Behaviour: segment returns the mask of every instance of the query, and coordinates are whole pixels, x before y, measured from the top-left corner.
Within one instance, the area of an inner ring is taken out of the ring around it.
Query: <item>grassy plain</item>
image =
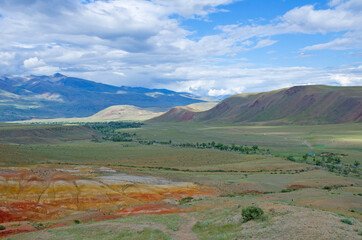
[[[100,142],[92,142],[92,133],[79,129],[71,134],[66,131],[52,132],[52,137],[42,136],[49,131],[38,131],[50,128],[42,125],[28,126],[0,125],[0,135],[7,131],[24,131],[30,136],[25,142],[18,140],[24,138],[24,134],[17,134],[2,138],[0,146],[0,168],[9,169],[14,166],[26,166],[54,169],[64,167],[72,168],[80,165],[105,166],[120,172],[140,176],[154,176],[176,181],[192,182],[208,189],[213,195],[209,197],[197,199],[182,205],[196,210],[190,212],[152,215],[125,216],[110,220],[73,224],[56,228],[10,236],[9,239],[78,239],[82,237],[88,239],[330,239],[360,239],[362,232],[362,195],[362,181],[359,177],[343,176],[309,164],[293,162],[286,159],[287,155],[301,156],[307,153],[333,152],[347,154],[342,160],[351,163],[362,160],[362,124],[319,125],[309,126],[206,125],[197,123],[148,123],[140,128],[117,130],[121,132],[136,133],[139,138],[150,140],[167,141],[171,140],[175,143],[218,142],[227,144],[252,145],[270,149],[273,156],[248,154],[207,149],[184,148],[158,144],[152,145],[143,145],[135,142],[119,143],[106,141]],[[259,206],[265,211],[267,218],[263,221],[251,221],[244,224],[241,215],[242,208],[251,205]],[[352,225],[341,222],[344,217],[352,220]]]
[[[214,141],[223,143],[244,145],[242,144],[251,145],[256,144],[265,148],[269,148],[275,154],[286,155],[302,155],[306,153],[320,153],[325,152],[344,153],[348,155],[344,160],[351,162],[356,160],[361,162],[362,146],[362,124],[357,123],[337,124],[315,125],[283,125],[279,126],[257,125],[233,125],[217,124],[213,125],[189,122],[183,123],[148,123],[143,128],[133,130],[143,138],[161,140],[167,140],[171,139],[175,142],[203,142]]]

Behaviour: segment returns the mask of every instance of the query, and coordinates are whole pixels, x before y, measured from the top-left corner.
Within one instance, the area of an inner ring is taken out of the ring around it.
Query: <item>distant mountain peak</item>
[[[0,99],[2,103],[0,106],[0,121],[6,121],[25,120],[33,118],[42,118],[87,117],[113,105],[132,105],[142,108],[157,108],[165,111],[172,107],[187,105],[204,101],[196,96],[189,94],[181,93],[163,89],[158,90],[139,87],[119,87],[96,82],[74,77],[68,77],[58,72],[50,76],[39,76],[33,75],[26,77],[18,77],[6,76],[0,77]]]
[[[62,77],[67,77],[65,75],[58,73],[56,73],[52,76],[57,78]]]

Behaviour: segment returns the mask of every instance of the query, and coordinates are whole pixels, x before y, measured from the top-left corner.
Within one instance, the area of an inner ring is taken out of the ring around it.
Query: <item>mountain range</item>
[[[200,98],[188,93],[176,92],[164,89],[152,89],[137,87],[130,87],[122,86],[120,87],[99,83],[79,78],[69,77],[58,73],[51,76],[36,76],[22,77],[6,76],[0,77],[0,121],[12,121],[32,119],[49,118],[88,117],[108,107],[115,105],[131,105],[157,112],[165,111],[174,106],[182,106],[205,101]]]
[[[212,123],[232,123],[265,122],[276,124],[288,124],[292,123],[303,124],[319,124],[332,123],[355,122],[362,122],[362,87],[358,86],[350,87],[342,87],[319,85],[312,85],[308,86],[298,86],[267,92],[242,94],[234,95],[222,101],[214,107],[207,111],[197,112],[191,110],[183,107],[176,107],[171,109],[162,115],[149,121],[164,122],[198,121]]]

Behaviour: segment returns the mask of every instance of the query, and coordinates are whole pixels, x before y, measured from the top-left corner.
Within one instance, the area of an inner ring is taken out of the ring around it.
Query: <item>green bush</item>
[[[0,230],[5,230],[7,228],[5,226],[1,225],[0,226]]]
[[[341,222],[351,225],[353,225],[353,223],[350,219],[344,218],[345,219],[341,219]]]
[[[184,197],[186,198],[182,198],[180,201],[180,204],[184,204],[192,202],[193,198],[191,197]]]
[[[76,220],[78,219],[74,220],[75,225],[76,224],[80,224],[81,223],[80,220]]]
[[[255,206],[250,206],[246,208],[243,208],[242,211],[242,215],[244,222],[251,221],[249,220],[259,219],[264,215],[264,211],[260,208]]]

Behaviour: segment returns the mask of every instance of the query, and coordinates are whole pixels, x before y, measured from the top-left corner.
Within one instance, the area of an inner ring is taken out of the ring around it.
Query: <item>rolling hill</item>
[[[203,100],[195,96],[188,93],[179,93],[164,89],[151,89],[136,87],[129,87],[123,86],[119,87],[90,81],[78,78],[69,77],[59,74],[55,74],[51,76],[36,76],[22,77],[6,76],[0,77],[0,121],[10,121],[25,120],[35,118],[56,118],[87,117],[113,105],[131,105],[142,108],[158,108],[165,111],[174,106],[186,105],[194,103],[203,102]]]
[[[166,112],[159,108],[142,108],[130,105],[115,105],[100,111],[93,115],[88,117],[78,118],[66,118],[44,119],[34,119],[22,121],[13,121],[20,123],[24,122],[31,123],[65,123],[88,122],[97,122],[120,121],[145,121],[165,113]],[[215,106],[218,102],[201,102],[192,104],[182,107],[175,107],[178,108],[184,108],[193,111],[205,111]]]
[[[87,122],[97,122],[120,121],[142,121],[147,120],[160,115],[166,111],[159,111],[153,108],[142,108],[130,105],[114,105],[100,111],[88,117],[76,118],[65,118],[43,119],[33,119],[22,121],[13,121],[19,123],[23,122],[30,123],[66,123]]]
[[[312,85],[308,86],[299,86],[267,92],[242,94],[234,95],[226,99],[208,111],[197,112],[184,108],[173,108],[161,116],[152,119],[149,121],[162,122],[172,121],[176,122],[187,121],[195,121],[228,123],[257,122],[267,122],[277,124],[286,124],[290,123],[307,124],[339,123],[348,122],[362,122],[362,87],[340,87],[320,85]]]

